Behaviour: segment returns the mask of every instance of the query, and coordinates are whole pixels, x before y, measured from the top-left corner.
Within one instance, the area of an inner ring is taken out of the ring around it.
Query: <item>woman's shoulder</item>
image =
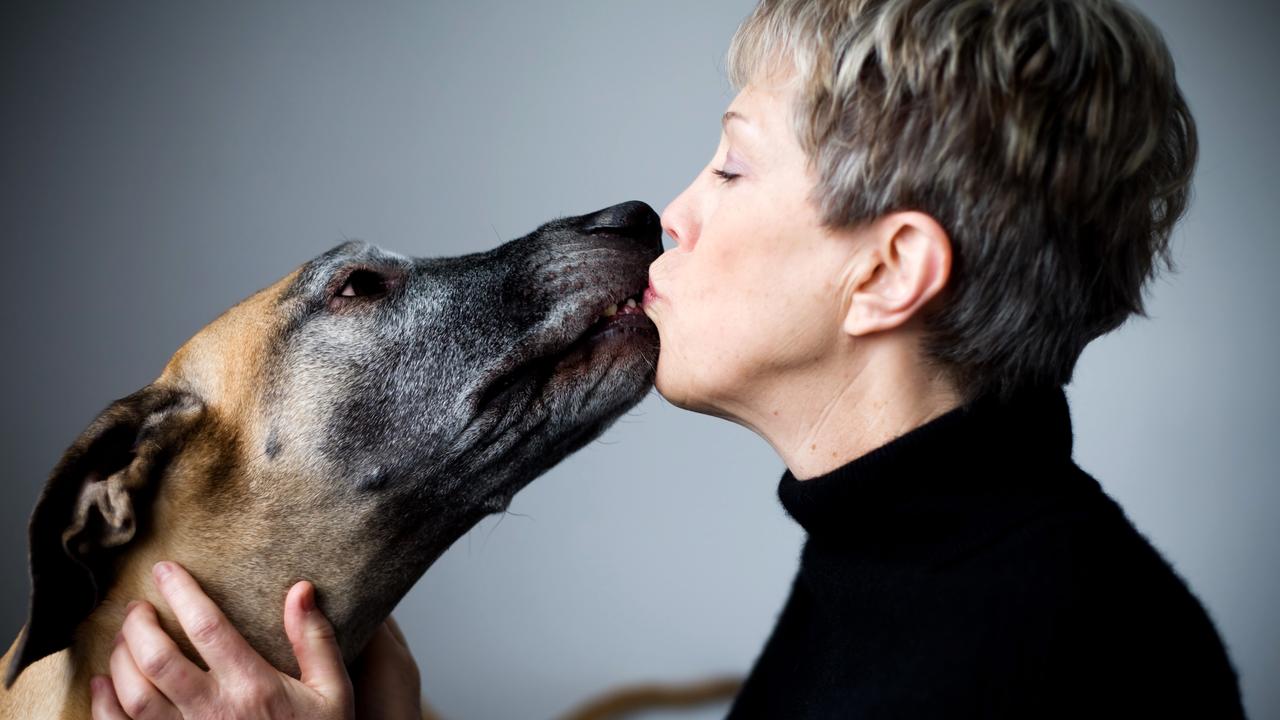
[[[1050,493],[1028,502],[1001,524],[995,522],[981,541],[957,548],[938,559],[934,569],[981,576],[1004,587],[1016,587],[1023,593],[1041,593],[1069,611],[1105,607],[1111,613],[1140,612],[1148,614],[1154,610],[1184,613],[1203,610],[1186,583],[1155,545],[1137,528],[1121,506],[1086,472],[1073,464],[1061,472],[1074,476],[1071,482],[1060,485],[1070,491]]]

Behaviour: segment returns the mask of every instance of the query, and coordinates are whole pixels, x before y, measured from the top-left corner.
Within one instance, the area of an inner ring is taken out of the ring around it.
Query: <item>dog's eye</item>
[[[330,307],[335,310],[349,303],[369,299],[377,299],[387,294],[396,283],[396,279],[383,273],[371,269],[360,268],[352,271],[343,279],[342,284],[332,297],[330,301]]]
[[[381,275],[375,272],[367,270],[356,270],[349,276],[338,294],[342,297],[366,297],[384,294],[387,289],[386,279]]]

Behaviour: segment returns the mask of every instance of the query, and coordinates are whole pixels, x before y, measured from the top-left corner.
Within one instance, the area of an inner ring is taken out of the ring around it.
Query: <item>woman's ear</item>
[[[28,617],[4,682],[7,688],[30,663],[70,646],[76,628],[102,600],[102,591],[111,585],[112,559],[134,536],[160,476],[168,462],[203,415],[204,405],[190,393],[153,384],[112,404],[96,418],[64,454],[41,493],[29,525],[29,559],[32,587]]]
[[[870,248],[860,259],[860,270],[852,276],[854,285],[850,294],[851,301],[843,324],[843,330],[850,335],[861,336],[902,326],[930,301],[941,293],[950,278],[952,256],[950,239],[945,230],[930,215],[913,211],[902,211],[883,216],[866,227],[863,232]]]

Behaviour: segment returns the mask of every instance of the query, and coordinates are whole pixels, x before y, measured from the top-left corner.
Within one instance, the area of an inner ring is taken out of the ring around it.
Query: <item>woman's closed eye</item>
[[[741,176],[740,173],[731,172],[721,169],[712,168],[712,173],[719,178],[724,183],[729,183]]]

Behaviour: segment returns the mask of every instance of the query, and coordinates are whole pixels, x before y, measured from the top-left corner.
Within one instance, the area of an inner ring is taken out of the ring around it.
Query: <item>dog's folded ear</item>
[[[169,460],[205,414],[203,403],[189,392],[153,384],[108,406],[66,451],[45,485],[29,523],[29,561],[32,586],[28,619],[4,681],[7,688],[29,664],[70,646],[76,628],[102,600],[101,593],[111,586],[113,557],[134,537],[158,480]]]

